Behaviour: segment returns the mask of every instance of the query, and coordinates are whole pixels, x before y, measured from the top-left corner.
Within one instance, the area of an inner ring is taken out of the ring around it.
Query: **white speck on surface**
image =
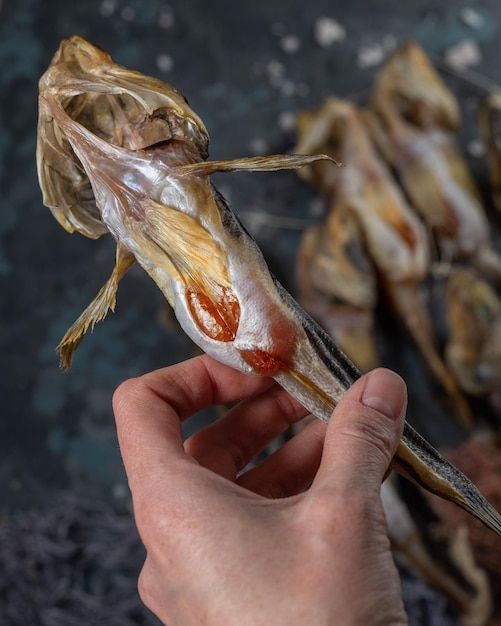
[[[362,69],[367,69],[381,64],[385,56],[385,52],[382,45],[374,42],[374,43],[364,45],[359,48],[357,58],[358,67]]]
[[[283,77],[285,70],[284,66],[278,60],[272,60],[268,62],[266,68],[267,72],[270,78],[274,78],[278,79]]]
[[[166,5],[161,7],[160,7],[159,11],[158,24],[162,29],[169,29],[173,27],[174,21],[174,15],[172,7]]]
[[[279,114],[278,119],[278,124],[280,128],[283,132],[290,132],[295,130],[296,126],[296,116],[293,112],[289,111],[284,111]]]
[[[309,208],[309,212],[311,216],[316,218],[323,217],[326,212],[326,208],[324,200],[320,198],[314,198],[310,203]]]
[[[122,500],[126,498],[129,494],[129,492],[126,486],[122,483],[116,483],[112,488],[112,493],[113,497],[117,500]]]
[[[468,26],[475,29],[482,27],[484,20],[483,16],[477,11],[471,7],[463,7],[460,12],[460,19]]]
[[[300,38],[295,35],[290,34],[285,36],[280,40],[279,44],[283,51],[289,54],[293,54],[297,52],[300,48],[301,44]]]
[[[135,18],[136,17],[136,13],[135,9],[131,6],[124,6],[121,10],[120,14],[123,20],[128,22],[132,22]]]
[[[168,72],[172,69],[174,64],[173,60],[171,56],[163,53],[164,54],[159,54],[156,58],[156,64],[159,70],[164,72]]]
[[[116,10],[117,2],[116,0],[103,0],[100,6],[100,13],[105,17],[110,17],[114,12]]]
[[[469,141],[467,145],[467,151],[472,157],[477,158],[482,158],[485,154],[485,147],[482,141],[478,139],[474,139]]]
[[[447,49],[444,54],[444,60],[449,66],[456,70],[460,70],[477,65],[482,61],[482,55],[480,49],[476,41],[470,39],[466,39]]]
[[[250,150],[254,155],[265,154],[268,149],[268,145],[267,141],[263,138],[254,138],[250,143]]]
[[[368,69],[380,65],[390,52],[395,49],[397,42],[396,38],[391,35],[385,35],[381,42],[370,42],[361,46],[358,50],[357,59],[357,64],[360,69]]]
[[[314,27],[314,39],[319,46],[325,48],[330,46],[334,43],[343,41],[346,37],[346,30],[337,20],[327,17],[319,17],[316,21]]]

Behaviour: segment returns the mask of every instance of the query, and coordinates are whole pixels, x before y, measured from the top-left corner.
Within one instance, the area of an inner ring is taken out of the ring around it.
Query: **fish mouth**
[[[40,93],[48,91],[54,93],[70,117],[101,137],[117,146],[135,150],[142,149],[170,139],[187,140],[196,146],[202,159],[208,158],[209,134],[202,121],[191,108],[183,94],[169,84],[114,63],[109,54],[78,36],[74,36],[62,41],[47,70],[39,81]],[[112,131],[118,127],[122,128],[120,134]]]

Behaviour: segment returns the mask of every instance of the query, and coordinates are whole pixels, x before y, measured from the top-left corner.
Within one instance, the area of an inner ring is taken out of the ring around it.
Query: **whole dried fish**
[[[430,369],[453,400],[455,416],[467,427],[472,427],[469,408],[455,381],[435,347],[432,328],[428,313],[419,291],[419,285],[429,270],[429,252],[427,235],[421,222],[405,199],[386,166],[377,153],[368,135],[362,110],[345,100],[330,97],[315,113],[307,112],[298,115],[298,141],[296,147],[297,152],[312,154],[320,151],[347,165],[342,168],[335,168],[328,162],[313,163],[301,171],[300,175],[306,178],[322,191],[330,205],[328,220],[331,224],[329,231],[324,227],[324,238],[328,233],[332,241],[341,235],[333,229],[338,226],[336,215],[339,210],[345,211],[349,206],[362,231],[367,253],[377,271],[381,288],[387,300],[410,333],[424,357]],[[359,284],[361,280],[349,282],[346,292],[354,290]],[[335,282],[337,277],[324,275],[323,280]]]
[[[86,330],[104,316],[114,302],[118,282],[134,259],[147,271],[170,302],[183,329],[204,351],[221,361],[244,372],[271,376],[319,418],[327,422],[337,401],[360,374],[326,334],[309,317],[270,274],[259,249],[210,182],[209,175],[217,171],[262,170],[297,167],[326,156],[277,156],[209,162],[204,160],[207,155],[208,136],[204,126],[179,93],[169,85],[114,64],[108,55],[81,38],[73,37],[63,42],[40,82],[38,168],[44,200],[67,229],[98,237],[108,229],[117,242],[117,262],[111,277],[96,298],[63,338],[60,347],[63,365],[69,366],[72,353]],[[407,424],[394,461],[399,471],[436,493],[459,504],[501,536],[501,517],[470,482]]]
[[[336,342],[361,371],[369,371],[379,364],[376,347],[375,328],[375,309],[377,301],[377,279],[375,270],[365,248],[362,231],[356,215],[348,205],[338,205],[335,211],[330,211],[323,223],[310,228],[303,234],[297,255],[296,276],[300,303]]]
[[[457,127],[459,116],[453,97],[435,71],[423,50],[414,42],[406,42],[391,55],[378,74],[372,96],[371,106],[374,116],[370,118],[373,137],[381,152],[394,170],[411,203],[423,220],[432,234],[442,260],[449,262],[456,260],[467,260],[493,279],[501,282],[501,258],[492,247],[489,226],[475,183],[458,148],[452,131]]]
[[[452,270],[447,283],[447,303],[449,335],[445,351],[447,361],[462,389],[473,395],[484,395],[501,391],[501,300],[491,286],[470,268],[459,267]]]

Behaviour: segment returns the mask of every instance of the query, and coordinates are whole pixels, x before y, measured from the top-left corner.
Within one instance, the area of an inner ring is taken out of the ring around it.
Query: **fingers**
[[[193,462],[184,450],[181,433],[181,421],[200,409],[210,405],[236,401],[264,390],[272,384],[269,380],[244,375],[214,361],[208,357],[204,356],[124,382],[115,393],[113,403],[121,452],[132,490],[137,481],[143,485],[155,480],[161,471],[181,471],[180,463]]]
[[[321,459],[326,427],[324,423],[316,419],[306,426],[303,430],[282,446],[267,459],[238,478],[237,483],[243,487],[268,498],[283,498],[299,494],[310,485],[318,469]]]
[[[327,431],[321,464],[312,489],[335,489],[337,493],[356,494],[361,495],[379,493],[379,488],[398,445],[402,433],[407,400],[406,384],[397,374],[385,369],[377,369],[361,378],[347,392],[335,410]]]
[[[226,415],[197,433],[186,441],[185,450],[190,454],[203,466],[227,478],[234,480],[238,473],[275,438],[285,431],[287,427],[303,418],[308,412],[301,404],[290,397],[284,389],[275,384],[260,395],[254,397],[250,400],[242,402],[226,413]]]

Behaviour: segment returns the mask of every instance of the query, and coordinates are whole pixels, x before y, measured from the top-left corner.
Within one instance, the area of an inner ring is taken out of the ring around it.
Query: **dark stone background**
[[[116,310],[82,342],[69,374],[60,373],[55,347],[69,325],[90,301],[109,274],[114,262],[114,245],[110,238],[93,241],[65,232],[42,205],[35,167],[37,82],[62,39],[76,33],[107,50],[116,62],[166,80],[181,90],[204,121],[211,136],[212,159],[289,151],[294,146],[293,115],[298,109],[315,106],[327,95],[347,96],[364,101],[382,54],[407,37],[417,38],[434,58],[441,59],[448,48],[468,38],[476,42],[482,55],[473,70],[495,81],[501,81],[499,50],[501,4],[496,0],[473,1],[435,0],[389,1],[287,0],[240,2],[225,0],[4,0],[0,0],[0,398],[0,506],[13,511],[50,504],[62,492],[96,494],[119,507],[128,503],[128,494],[117,445],[110,402],[113,391],[123,379],[178,361],[197,352],[179,331],[154,283],[137,267],[121,283]],[[259,242],[275,274],[294,293],[293,261],[302,228],[321,218],[322,204],[293,172],[217,175],[216,182]],[[465,121],[460,139],[482,185],[486,176],[482,159],[475,156],[478,139],[473,117],[484,87],[446,71],[444,75],[461,100]],[[330,45],[323,45],[314,27],[322,17],[338,21],[345,35]],[[423,423],[424,434],[443,442],[454,429],[439,431]]]

